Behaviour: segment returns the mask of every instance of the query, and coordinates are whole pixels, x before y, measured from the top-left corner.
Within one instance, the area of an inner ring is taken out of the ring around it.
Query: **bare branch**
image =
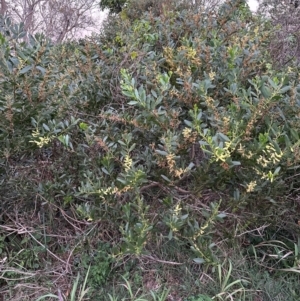
[[[0,4],[1,2],[1,5],[0,14],[3,15],[6,13],[8,7],[6,1],[7,0],[1,0]]]
[[[298,7],[298,1],[291,1],[293,0],[285,1],[261,0],[259,8],[260,14],[269,19],[272,25],[273,34],[273,38],[269,46],[270,50],[270,54],[275,64],[279,67],[286,65],[293,60],[298,64],[300,63],[300,36],[299,32],[300,26],[300,7]]]
[[[31,35],[39,32],[44,34],[55,42],[61,42],[66,39],[73,38],[78,34],[79,29],[83,30],[88,27],[96,27],[97,21],[92,15],[92,12],[100,8],[97,0],[16,0],[8,6],[5,0],[1,0],[1,10],[5,11],[9,10],[11,18],[17,23],[24,22],[24,27]]]

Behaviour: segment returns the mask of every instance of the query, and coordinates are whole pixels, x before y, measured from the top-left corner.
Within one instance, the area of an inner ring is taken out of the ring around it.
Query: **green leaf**
[[[187,168],[187,170],[192,170],[195,165],[192,161]]]
[[[152,94],[154,98],[157,98],[157,93],[153,90],[151,90],[151,94]]]
[[[270,98],[272,94],[271,91],[267,86],[263,85],[261,89],[261,92],[264,98]]]
[[[130,91],[122,90],[122,94],[130,98],[134,97],[133,93]]]
[[[224,140],[225,141],[230,141],[230,140],[227,136],[220,132],[219,131],[218,136]]]
[[[228,215],[225,213],[221,213],[216,216],[219,218],[224,218]]]
[[[61,135],[60,135],[57,137],[61,143],[65,145],[65,137]]]
[[[138,101],[132,101],[128,102],[128,105],[135,105],[139,103]]]
[[[292,128],[290,128],[290,131],[294,139],[298,141],[299,140],[299,136],[296,130]]]
[[[53,294],[48,294],[44,295],[40,297],[37,299],[36,300],[36,301],[45,300],[46,298],[49,299],[47,298],[52,298],[61,299],[59,297]]]
[[[36,70],[37,68],[40,72],[41,71],[42,74],[44,75],[46,71],[46,69],[40,66],[36,66]]]
[[[140,97],[139,93],[137,89],[135,89],[134,92],[135,98],[139,100],[140,98]]]
[[[65,143],[67,147],[69,144],[70,137],[67,133],[67,135],[65,135]]]
[[[162,178],[168,182],[171,182],[171,180],[165,176],[163,175],[161,175]]]
[[[88,126],[86,123],[82,122],[79,124],[80,129],[85,130],[89,127]]]
[[[273,88],[276,89],[278,88],[277,84],[272,80],[269,78],[268,77],[268,81]],[[276,77],[275,80],[276,81],[277,81]]]
[[[291,89],[291,87],[290,86],[286,86],[284,87],[281,89],[280,89],[279,93],[283,94],[284,93],[285,93]]]
[[[281,168],[282,167],[277,167],[274,172],[273,175],[278,175]]]
[[[169,154],[165,151],[157,150],[155,150],[155,152],[163,156],[167,156]]]
[[[193,126],[192,122],[187,120],[184,120],[184,123],[188,126],[192,128]]]
[[[50,130],[50,128],[48,127],[49,126],[44,123],[43,124],[43,128],[47,131],[49,132]]]
[[[19,74],[24,74],[28,72],[32,69],[32,66],[29,65],[25,67],[19,71]]]
[[[136,143],[133,143],[131,147],[129,148],[128,152],[132,152],[135,148],[136,147]]]
[[[103,166],[101,169],[105,174],[110,175],[108,171],[107,172],[107,168],[106,170]]]
[[[206,261],[202,258],[194,258],[193,261],[198,264],[206,263],[204,262]]]
[[[24,37],[26,34],[26,32],[22,32],[20,33],[19,33],[17,38],[19,39]]]
[[[126,145],[122,140],[118,140],[118,143],[124,146],[126,146]]]
[[[118,181],[125,185],[128,184],[126,183],[128,182],[123,179],[118,177],[117,180]]]

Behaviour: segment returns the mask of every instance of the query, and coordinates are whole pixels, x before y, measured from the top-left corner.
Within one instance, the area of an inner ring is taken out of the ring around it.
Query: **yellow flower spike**
[[[212,71],[208,74],[210,79],[210,80],[214,80],[216,73]]]
[[[246,188],[246,192],[249,192],[247,193],[252,192],[253,192],[255,188],[257,185],[256,181],[251,181],[251,182],[247,184]]]
[[[189,128],[184,128],[184,130],[182,132],[184,138],[187,139],[191,136],[192,130]]]
[[[124,166],[125,172],[127,172],[131,169],[133,161],[132,160],[128,154],[127,154],[124,159]]]

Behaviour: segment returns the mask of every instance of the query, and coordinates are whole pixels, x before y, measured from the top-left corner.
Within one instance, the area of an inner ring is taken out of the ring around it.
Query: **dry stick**
[[[4,229],[6,231],[11,231],[11,234],[16,232],[18,234],[25,234],[30,232],[34,232],[34,230],[29,231],[27,230],[26,229],[21,231],[22,230],[12,228],[8,226],[6,226],[0,225],[0,228]]]
[[[166,192],[170,193],[172,192],[171,189],[173,188],[179,192],[190,196],[193,199],[198,201],[203,207],[208,208],[210,207],[206,205],[201,202],[199,202],[199,199],[198,199],[194,196],[188,191],[178,187],[177,186],[165,187],[160,183],[158,182],[152,181],[151,183],[145,186],[141,187],[140,192],[142,192],[145,190],[149,189],[153,187],[158,186],[163,190]]]
[[[31,233],[32,232],[27,232],[31,237],[31,238],[35,241],[41,246],[52,256],[58,260],[66,265],[66,270],[67,272],[67,267],[69,264],[69,263],[64,261],[64,260],[61,259],[52,252],[45,246],[34,237]]]
[[[154,182],[152,182],[149,184],[142,187],[141,186],[140,192],[144,192],[142,191],[149,189],[153,187],[158,186],[163,189],[165,188],[160,186],[162,186],[160,183],[156,182],[152,181]]]
[[[86,220],[85,222],[79,221],[75,219],[73,219],[73,218],[69,216],[67,217],[75,222],[77,222],[77,223],[86,225],[87,224]],[[64,216],[67,215],[61,211],[64,211],[58,206],[54,204],[52,204],[50,205],[58,209],[59,209],[66,219],[68,219]],[[69,220],[66,221],[79,231],[82,232],[82,230],[74,225],[70,222],[69,221]],[[49,203],[42,195],[38,194],[36,194],[40,197],[48,203]]]
[[[81,242],[78,242],[71,251],[68,257],[67,262],[65,262],[59,259],[61,261],[65,263],[66,265],[65,273],[66,272],[67,274],[68,270],[68,266],[70,266],[69,261],[70,263],[70,259],[73,253],[76,248]],[[63,212],[64,211],[57,206],[53,204],[52,205],[61,210],[61,212],[70,224],[75,228],[81,231],[81,232],[83,231],[74,225],[68,220]],[[73,221],[85,224],[85,225],[88,223],[84,222],[84,223],[74,219],[68,216],[68,218],[72,220]],[[89,231],[87,235],[96,227],[96,223]],[[51,255],[51,253],[56,257],[50,250],[46,249]],[[40,197],[47,201],[44,197],[40,195]],[[42,244],[38,242],[38,243],[42,245]]]
[[[68,257],[67,262],[69,264],[70,259],[73,253],[76,248],[81,242],[80,240],[74,247],[71,251]],[[96,227],[96,223],[88,232],[87,235],[89,235],[89,233]],[[66,270],[65,270],[67,274],[67,267],[66,265]]]
[[[64,298],[63,297],[60,289],[58,289],[58,295],[59,301],[64,301]]]
[[[3,273],[0,275],[0,279],[8,281],[12,281],[25,280],[32,277],[36,276],[36,273],[33,273],[22,271],[12,267],[10,267],[6,269],[3,269]],[[12,272],[18,274],[24,275],[24,277],[18,278],[7,278],[3,276],[6,272]]]
[[[153,260],[157,262],[169,264],[174,265],[183,265],[183,263],[174,262],[170,261],[161,260],[156,258],[149,255],[145,255],[142,257]]]
[[[64,210],[59,208],[60,211],[66,221],[72,226],[79,231],[82,232],[82,230],[73,224],[71,221],[79,223],[83,223],[85,225],[88,223],[86,222],[82,222],[75,219],[70,216],[66,213],[65,212]]]
[[[261,230],[263,230],[269,226],[271,225],[269,224],[265,225],[264,225],[258,228],[252,230],[246,231],[236,236],[236,237],[240,237],[246,234],[251,233],[257,231],[258,231],[261,236],[260,231]]]

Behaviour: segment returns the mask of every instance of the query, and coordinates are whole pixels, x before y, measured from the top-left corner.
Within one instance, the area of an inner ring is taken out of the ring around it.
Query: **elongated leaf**
[[[132,101],[128,102],[128,105],[135,105],[139,103],[138,101]]]
[[[261,89],[262,94],[264,98],[270,98],[272,94],[271,91],[267,86],[263,85]]]
[[[219,132],[218,134],[220,138],[224,140],[225,141],[230,141],[230,140],[227,136],[222,133]]]
[[[49,132],[50,130],[50,128],[48,127],[49,126],[44,123],[43,124],[43,128],[47,131]]]
[[[163,175],[161,175],[162,178],[168,182],[171,182],[171,180],[165,176]]]
[[[165,151],[157,150],[155,150],[155,152],[163,156],[167,156],[169,154]]]
[[[19,71],[19,74],[24,74],[28,72],[32,69],[32,66],[29,65],[25,67]]]
[[[153,90],[151,90],[151,95],[152,93],[153,97],[157,98],[157,93]]]
[[[53,294],[48,294],[44,295],[40,297],[37,299],[36,300],[36,301],[45,300],[47,298],[54,298],[59,299],[59,297]]]
[[[194,258],[193,261],[198,264],[206,263],[204,262],[206,261],[202,258]]]
[[[280,91],[280,93],[283,93],[281,94],[285,93],[291,89],[291,87],[289,86],[285,86],[287,87],[283,87]]]
[[[40,66],[36,66],[36,70],[37,68],[40,72],[41,71],[42,74],[44,75],[46,71],[46,69]]]
[[[125,92],[123,89],[122,94],[124,95],[131,98],[132,96],[133,98],[133,93],[131,92],[129,92],[125,90]]]

